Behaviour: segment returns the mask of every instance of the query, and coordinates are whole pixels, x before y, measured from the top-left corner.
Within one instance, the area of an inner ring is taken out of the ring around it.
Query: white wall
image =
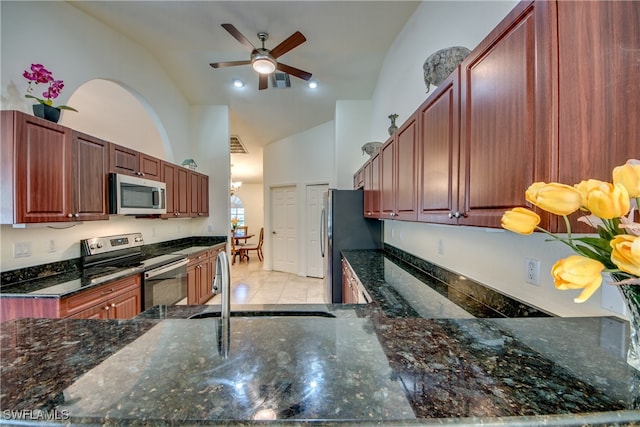
[[[336,175],[333,180],[336,184],[336,188],[343,189],[351,189],[353,186],[353,173],[363,165],[369,157],[362,153],[361,146],[370,141],[366,137],[370,128],[371,108],[371,100],[342,100],[336,102],[335,117],[335,162],[336,166],[335,171]]]
[[[444,226],[396,221],[385,221],[385,242],[425,259],[554,313],[566,316],[608,315],[615,314],[600,308],[602,292],[598,291],[588,302],[580,305],[572,303],[579,291],[558,291],[554,289],[549,271],[557,259],[572,253],[558,244],[544,241],[544,236],[520,236],[506,231],[468,227]],[[422,73],[422,63],[430,54],[444,47],[460,45],[473,49],[484,37],[515,5],[514,1],[494,2],[436,2],[428,1],[421,4],[397,38],[387,56],[373,97],[371,139],[385,140],[389,121],[384,119],[392,112],[399,114],[398,126],[427,98]],[[535,287],[525,283],[525,261],[527,257],[541,260],[541,287]],[[621,311],[622,306],[616,289],[608,287],[604,290],[615,299],[614,308]],[[441,240],[444,247],[444,255],[437,251]]]
[[[53,72],[55,78],[64,80],[65,88],[56,103],[73,105],[72,100],[79,102],[79,113],[64,112],[61,123],[75,126],[85,132],[179,164],[184,158],[195,158],[199,165],[197,170],[210,176],[210,217],[202,219],[158,220],[140,220],[114,216],[108,221],[87,222],[65,230],[47,228],[15,229],[7,225],[0,226],[0,270],[5,271],[80,256],[79,241],[86,238],[120,233],[141,231],[147,243],[151,243],[195,235],[226,235],[228,231],[229,129],[229,115],[227,106],[190,106],[153,57],[138,45],[100,22],[64,2],[1,2],[1,109],[18,109],[30,113],[32,101],[24,99],[26,82],[21,73],[33,63],[41,63]],[[27,258],[13,258],[13,244],[17,242],[32,242],[32,256]],[[120,87],[108,91],[108,99],[101,89],[85,92],[77,89],[101,84],[95,79],[117,83]],[[49,241],[53,241],[57,251],[49,252]],[[148,130],[149,123],[156,127],[154,133]],[[94,95],[83,99],[87,92]]]
[[[326,123],[265,146],[263,159],[264,165],[264,217],[265,237],[263,251],[265,256],[264,269],[271,270],[272,266],[270,254],[271,214],[271,206],[270,199],[271,189],[275,187],[295,185],[297,187],[299,214],[298,229],[300,235],[300,231],[305,229],[306,184],[327,184],[334,186],[335,167],[334,160],[335,153],[334,140],[335,131],[334,121]],[[298,264],[300,272],[306,271],[306,247],[303,239],[299,239]]]
[[[242,201],[245,209],[245,223],[248,227],[249,232],[254,234],[257,236],[248,241],[257,243],[258,236],[260,228],[264,227],[264,186],[261,184],[245,184],[244,182],[240,189],[236,191],[235,195],[239,197]]]

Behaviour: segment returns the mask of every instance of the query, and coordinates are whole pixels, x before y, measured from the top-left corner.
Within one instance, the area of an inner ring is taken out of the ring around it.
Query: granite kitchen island
[[[375,301],[365,305],[236,306],[228,323],[216,317],[188,319],[197,313],[219,314],[220,306],[155,306],[132,320],[16,319],[0,324],[0,423],[50,420],[62,424],[115,425],[245,425],[254,423],[336,425],[440,425],[444,424],[541,425],[640,425],[640,374],[626,364],[627,323],[615,318],[557,318],[469,283],[456,283],[421,265],[422,271],[405,263],[390,251],[348,251],[345,256]]]

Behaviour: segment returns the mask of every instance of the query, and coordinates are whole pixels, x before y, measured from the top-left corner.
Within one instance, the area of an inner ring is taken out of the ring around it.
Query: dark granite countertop
[[[54,417],[59,423],[113,425],[247,425],[274,418],[273,424],[362,425],[400,425],[485,424],[509,426],[558,425],[640,425],[640,373],[626,364],[628,323],[612,318],[545,318],[498,295],[483,296],[473,285],[450,282],[409,264],[392,254],[375,251],[348,251],[344,254],[376,303],[365,305],[302,305],[232,306],[235,315],[226,323],[219,318],[187,319],[196,313],[221,311],[219,306],[157,306],[127,321],[92,320],[18,319],[0,324],[0,422],[20,418],[28,421]],[[531,317],[506,318],[514,310],[520,314],[534,313]],[[474,318],[489,312],[491,318]]]
[[[95,279],[106,274],[123,273],[118,279],[134,274],[140,274],[144,269],[133,267],[114,267],[83,269],[79,261],[73,260],[59,263],[61,271],[52,268],[50,264],[23,269],[19,272],[3,273],[3,279],[0,288],[0,297],[45,298],[59,298],[71,295],[109,282],[101,282],[95,283]],[[176,253],[187,257],[191,255],[225,243],[221,238],[199,238],[197,239],[184,239],[145,246],[143,250],[146,259],[162,255]]]
[[[532,425],[561,423],[565,425],[639,425],[640,374],[625,363],[624,350],[606,343],[610,326],[601,318],[444,319],[388,318],[374,310],[369,317],[250,317],[230,319],[228,342],[221,319],[150,319],[139,318],[127,321],[28,319],[13,320],[0,324],[1,366],[0,412],[3,418],[34,416],[36,410],[58,415],[61,422],[113,425],[241,425],[261,417],[300,422],[388,424],[494,423],[500,425]],[[183,307],[184,316],[212,307]]]

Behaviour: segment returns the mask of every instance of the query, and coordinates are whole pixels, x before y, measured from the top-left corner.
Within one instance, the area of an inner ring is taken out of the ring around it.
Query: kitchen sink
[[[278,311],[233,311],[230,313],[231,317],[312,317],[333,318],[337,317],[334,314],[323,311],[303,311],[297,310],[293,311],[283,310]],[[190,319],[220,318],[221,314],[220,312],[210,311],[198,313],[189,317]]]

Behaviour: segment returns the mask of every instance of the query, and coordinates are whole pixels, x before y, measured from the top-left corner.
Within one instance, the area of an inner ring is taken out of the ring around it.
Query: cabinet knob
[[[112,303],[111,306],[113,308],[115,308],[116,304],[115,306],[115,303]]]
[[[74,217],[78,218],[79,217],[79,213],[75,213],[77,214],[74,214]]]
[[[109,311],[110,307],[108,306],[107,305],[104,309],[107,311]]]
[[[460,218],[461,216],[460,212],[457,211],[452,215],[456,218]]]
[[[72,218],[73,216],[72,212],[71,214],[70,212],[67,216],[67,217]]]

